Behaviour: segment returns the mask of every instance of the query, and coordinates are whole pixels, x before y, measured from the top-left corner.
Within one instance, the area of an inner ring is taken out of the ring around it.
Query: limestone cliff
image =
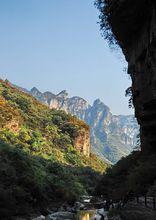
[[[88,129],[84,128],[85,129],[81,129],[79,132],[79,133],[75,139],[74,143],[74,147],[80,152],[84,155],[86,156],[90,156],[90,132],[88,127]]]
[[[94,152],[102,158],[106,159],[114,163],[118,161],[122,156],[126,156],[128,154],[132,151],[136,144],[136,137],[139,132],[138,125],[133,115],[125,116],[121,115],[117,116],[113,115],[112,114],[108,106],[101,102],[98,98],[91,106],[87,101],[80,97],[76,96],[70,98],[68,94],[65,90],[56,95],[50,92],[41,93],[37,88],[33,88],[29,93],[35,97],[40,101],[46,104],[51,108],[60,109],[72,114],[85,121],[90,127],[91,148],[93,152]],[[78,149],[83,149],[82,145],[83,146],[89,146],[88,139],[86,141],[88,144],[82,144],[86,138],[82,134],[82,138],[79,136],[76,141]],[[88,150],[85,150],[86,154],[88,154]],[[89,136],[89,134],[85,135],[85,136]]]

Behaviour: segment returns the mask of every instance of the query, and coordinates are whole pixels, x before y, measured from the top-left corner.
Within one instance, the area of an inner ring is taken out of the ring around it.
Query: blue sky
[[[128,78],[128,75],[122,71],[126,65],[122,56],[110,50],[105,40],[101,37],[98,23],[98,12],[93,3],[93,0],[4,0],[0,0],[0,77],[9,79],[12,82],[29,89],[34,86],[38,87],[42,91],[48,90],[57,93],[65,89],[69,92],[70,96],[77,95],[83,97],[91,103],[97,98],[100,98],[103,102],[109,106],[114,114],[128,114],[133,112],[128,109],[128,100],[124,97],[125,89],[130,86],[131,82]]]

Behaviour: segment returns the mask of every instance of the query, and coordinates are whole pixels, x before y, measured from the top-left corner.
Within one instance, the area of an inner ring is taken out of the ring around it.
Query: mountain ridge
[[[121,157],[126,156],[135,148],[137,141],[137,136],[139,132],[139,128],[136,120],[133,115],[113,115],[109,107],[102,102],[99,98],[94,101],[92,105],[91,105],[84,99],[78,96],[70,97],[67,91],[63,90],[57,94],[50,92],[40,92],[35,86],[29,91],[22,88],[21,89],[26,91],[33,96],[38,100],[43,103],[49,106],[50,109],[56,109],[63,110],[67,113],[69,113],[76,116],[80,119],[85,121],[90,127],[91,133],[91,145],[92,151],[102,158],[111,162],[112,163],[116,163]]]

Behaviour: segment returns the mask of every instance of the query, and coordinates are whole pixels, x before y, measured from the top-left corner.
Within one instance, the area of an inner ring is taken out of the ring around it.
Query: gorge
[[[110,110],[108,106],[103,103],[100,99],[94,101],[93,105],[90,105],[87,101],[80,97],[76,96],[70,98],[67,91],[63,91],[56,95],[51,92],[47,92],[41,93],[38,89],[34,87],[29,91],[22,88],[22,90],[32,95],[38,100],[43,103],[47,105],[52,109],[64,110],[66,112],[76,116],[80,119],[85,121],[90,127],[91,149],[95,153],[103,159],[111,163],[115,163],[122,157],[128,155],[132,151],[133,151],[137,144],[137,136],[139,133],[139,128],[136,120],[133,115],[113,115]]]
[[[45,105],[42,104],[30,95],[19,90],[7,81],[0,80],[0,169],[0,219],[5,219],[9,220],[16,219],[16,216],[26,216],[26,219],[30,219],[30,215],[34,212],[49,213],[47,209],[49,205],[58,206],[64,203],[73,205],[82,195],[88,195],[93,193],[96,184],[101,178],[102,173],[106,170],[108,164],[101,160],[94,154],[90,152],[90,147],[89,126],[83,121],[60,110],[50,109]]]
[[[56,94],[50,91],[43,92],[34,87],[30,90],[15,85],[6,80],[0,80],[0,220],[39,220],[43,219],[52,220],[74,220],[77,212],[79,220],[102,220],[106,219],[113,220],[156,220],[156,214],[156,4],[155,0],[95,0],[95,5],[99,11],[100,31],[111,48],[121,49],[128,64],[127,72],[132,80],[132,85],[127,89],[127,93],[130,97],[129,104],[134,105],[135,115],[114,115],[109,107],[98,98],[91,104],[83,98],[78,96],[70,97],[66,89]],[[51,87],[51,82],[55,82],[55,87],[62,81],[73,83],[72,74],[77,73],[89,74],[75,79],[77,84],[84,82],[84,86],[82,92],[87,89],[86,84],[91,85],[91,95],[98,88],[90,83],[90,75],[95,73],[95,78],[99,84],[107,81],[107,77],[97,77],[96,73],[107,70],[105,61],[107,53],[102,57],[105,63],[99,63],[100,50],[96,51],[97,39],[89,38],[91,18],[88,8],[84,7],[84,14],[81,14],[82,7],[78,10],[78,5],[72,5],[72,1],[58,1],[41,4],[36,1],[32,8],[30,1],[25,6],[23,1],[22,6],[15,12],[14,5],[18,8],[19,4],[8,5],[3,10],[7,12],[5,19],[1,19],[5,27],[2,25],[2,32],[6,41],[4,45],[6,53],[1,52],[5,59],[0,60],[7,64],[1,67],[3,71],[9,71],[17,74],[22,73],[30,73],[22,80],[25,87],[35,84],[34,80],[40,80],[35,83],[40,86],[41,83],[48,87],[47,79]],[[46,71],[60,76],[57,84],[54,76],[46,77]],[[112,82],[123,86],[122,82],[116,80],[119,76],[110,78]],[[69,80],[66,79],[69,69],[71,70]],[[22,82],[14,77],[9,77],[16,82]],[[99,212],[99,208],[103,209],[104,216]],[[65,30],[69,30],[69,35],[65,35]],[[118,94],[116,92],[113,97],[117,99]],[[91,63],[95,63],[95,69],[92,67]],[[83,34],[86,29],[88,31],[87,35]],[[86,209],[94,209],[92,213]],[[91,51],[95,56],[89,56]],[[55,52],[51,57],[50,51]],[[106,94],[108,88],[104,87]],[[78,32],[82,33],[81,39]],[[83,213],[78,213],[81,208]],[[83,3],[88,1],[76,1]],[[50,38],[50,44],[46,44]],[[91,45],[95,45],[90,51]],[[43,60],[43,66],[39,64]],[[16,32],[13,39],[13,32]],[[21,16],[16,18],[16,14]],[[52,20],[54,24],[48,22]],[[24,37],[24,41],[19,40]],[[112,61],[109,56],[108,61]],[[81,69],[77,68],[81,64]],[[60,88],[65,88],[60,84]],[[3,36],[1,40],[3,45]],[[6,56],[7,52],[10,56]]]

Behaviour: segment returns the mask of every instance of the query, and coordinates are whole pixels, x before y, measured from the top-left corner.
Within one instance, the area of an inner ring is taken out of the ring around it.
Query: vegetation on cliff
[[[107,40],[108,40],[109,44],[112,45],[116,45],[117,43],[115,36],[113,35],[112,28],[110,24],[110,13],[112,1],[106,0],[95,0],[95,5],[100,12],[99,18],[100,20],[100,26],[102,33],[103,37]]]
[[[90,157],[86,157],[74,148],[74,141],[82,128],[89,129],[85,123],[72,116],[67,114],[63,111],[51,110],[44,105],[39,103],[36,99],[12,86],[8,81],[0,81],[0,161],[1,165],[0,170],[0,210],[1,216],[11,216],[19,214],[25,214],[35,208],[43,207],[52,202],[63,201],[74,202],[80,195],[92,192],[96,183],[100,178],[100,174],[105,170],[107,165],[98,159],[95,155],[91,154]]]
[[[66,109],[65,110],[69,113],[85,121],[90,127],[90,140],[92,152],[93,152],[105,160],[109,161],[114,164],[115,163],[124,156],[127,156],[134,148],[136,144],[136,137],[139,132],[139,128],[136,120],[133,115],[113,115],[110,110],[108,106],[103,103],[100,99],[96,99],[91,106],[87,101],[82,98],[77,96],[69,98],[67,91],[63,91],[56,95],[51,92],[46,92],[42,93],[35,87],[30,90],[31,91],[25,90],[27,89],[19,88],[23,91],[26,91],[33,96],[39,101],[47,105],[51,108],[62,110]],[[130,94],[129,105],[132,105],[131,89],[130,88],[125,92],[128,97]]]
[[[155,7],[155,2],[154,0],[150,1],[142,0],[108,0],[95,0],[95,5],[98,9],[100,12],[99,18],[100,20],[100,25],[102,33],[105,39],[108,40],[110,46],[117,45],[119,45],[122,49],[125,54],[125,49],[126,49],[136,40],[134,36],[140,35],[139,32],[141,28],[142,30],[142,24],[149,19],[150,19],[150,11],[152,7]]]

